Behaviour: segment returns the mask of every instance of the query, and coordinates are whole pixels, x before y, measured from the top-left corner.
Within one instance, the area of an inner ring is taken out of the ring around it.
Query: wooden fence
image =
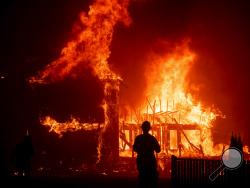
[[[238,183],[236,182],[242,183],[246,183],[250,185],[250,162],[249,160],[245,160],[241,166],[241,167],[235,170],[232,170],[224,169],[213,182],[209,179],[209,175],[214,172],[214,170],[218,168],[221,164],[221,160],[215,159],[207,159],[185,158],[178,158],[174,156],[172,156],[171,161],[171,179],[174,184],[225,184]]]

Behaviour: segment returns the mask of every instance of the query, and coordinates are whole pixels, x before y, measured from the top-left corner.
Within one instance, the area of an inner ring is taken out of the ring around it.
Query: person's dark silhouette
[[[150,122],[146,121],[145,120],[142,124],[141,129],[142,127],[143,134],[139,135],[135,138],[135,141],[133,146],[133,150],[137,153],[137,167],[139,174],[139,182],[141,187],[157,187],[158,174],[157,169],[157,160],[156,162],[155,152],[159,153],[160,151],[160,146],[156,138],[150,134],[149,135],[150,126]]]
[[[21,143],[17,144],[16,148],[15,149],[16,165],[17,171],[19,176],[28,176],[30,175],[31,165],[31,159],[34,153],[33,145],[32,142],[32,138],[30,135],[26,135],[22,141]]]

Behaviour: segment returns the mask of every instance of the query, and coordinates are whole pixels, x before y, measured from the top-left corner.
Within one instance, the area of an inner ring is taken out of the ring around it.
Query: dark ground
[[[27,187],[25,188],[32,187],[40,188],[58,187],[62,188],[63,187],[77,188],[79,187],[86,188],[90,187],[91,188],[100,188],[98,187],[107,188],[111,188],[115,187],[120,188],[134,188],[138,187],[137,177],[120,177],[98,176],[94,176],[88,175],[90,176],[74,177],[29,177],[31,178],[13,177],[5,178],[5,181],[1,181],[1,187]],[[176,187],[225,187],[223,186],[231,187],[231,185],[217,185],[213,184],[207,185],[173,185],[170,179],[164,178],[160,178],[159,183],[159,188]],[[242,184],[235,182],[236,187]]]
[[[83,176],[85,177],[65,178],[53,177],[46,178],[42,177],[28,178],[12,177],[7,180],[5,186],[2,187],[41,187],[45,188],[50,187],[71,187],[69,188],[76,187],[91,187],[95,188],[100,187],[106,188],[119,187],[123,188],[128,187],[132,188],[134,187],[138,187],[137,181],[136,177],[132,178],[132,177],[127,178],[125,177],[104,177],[98,176],[100,177],[92,176]],[[171,187],[171,184],[169,180],[165,179],[161,179],[159,183],[161,185],[158,187]]]

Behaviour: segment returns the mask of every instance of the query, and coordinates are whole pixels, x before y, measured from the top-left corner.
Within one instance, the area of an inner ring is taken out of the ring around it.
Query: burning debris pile
[[[47,127],[52,131],[62,136],[66,131],[91,130],[100,130],[99,149],[99,160],[105,162],[118,159],[119,155],[132,156],[131,149],[132,144],[135,137],[140,131],[140,123],[144,120],[150,120],[153,125],[152,133],[157,137],[160,142],[162,148],[163,154],[196,155],[216,155],[221,153],[221,148],[218,150],[214,150],[211,133],[212,123],[220,113],[217,109],[203,107],[201,102],[194,100],[191,94],[187,93],[186,77],[195,60],[196,55],[188,48],[188,42],[184,42],[176,47],[172,52],[167,52],[163,57],[155,54],[150,56],[150,62],[147,66],[147,87],[145,91],[147,98],[143,104],[135,110],[131,110],[130,116],[119,116],[119,88],[122,78],[110,69],[108,61],[111,52],[110,49],[114,28],[117,23],[121,22],[128,26],[131,21],[127,9],[129,4],[129,0],[96,0],[89,8],[88,13],[82,13],[80,17],[83,30],[76,36],[75,40],[68,42],[61,52],[61,56],[46,67],[35,76],[29,79],[31,84],[48,84],[62,80],[66,77],[76,73],[79,67],[87,67],[91,69],[93,74],[99,78],[102,82],[104,91],[103,108],[105,120],[103,124],[91,123],[83,123],[73,117],[70,121],[64,123],[60,123],[48,116],[41,119],[41,124]]]
[[[124,130],[121,134],[122,147],[125,155],[127,155],[126,149],[131,150],[131,141],[134,140],[134,136],[138,134],[140,130],[139,126],[141,121],[150,120],[153,125],[153,134],[157,137],[161,144],[162,149],[164,154],[173,154],[193,156],[201,156],[220,155],[222,147],[216,150],[214,149],[211,132],[212,124],[216,117],[222,115],[216,108],[204,108],[201,103],[194,100],[191,94],[187,92],[188,87],[186,79],[190,69],[195,61],[195,53],[190,50],[188,46],[188,41],[184,41],[183,43],[175,47],[172,51],[163,56],[152,54],[150,57],[150,62],[147,67],[146,72],[148,74],[146,77],[147,81],[146,96],[145,103],[141,105],[141,109],[131,110],[133,115],[121,117],[121,120]]]

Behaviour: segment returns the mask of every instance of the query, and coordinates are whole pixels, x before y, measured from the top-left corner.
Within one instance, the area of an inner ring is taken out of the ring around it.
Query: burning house
[[[201,103],[197,102],[193,99],[192,95],[187,92],[187,86],[186,77],[191,67],[195,60],[195,54],[188,48],[188,41],[184,41],[181,45],[177,46],[170,52],[163,56],[152,55],[151,63],[148,66],[146,71],[150,72],[150,76],[147,81],[146,96],[145,102],[140,108],[132,110],[130,108],[130,115],[121,117],[123,130],[121,139],[123,151],[131,147],[132,142],[140,130],[140,123],[145,120],[150,120],[153,125],[152,133],[157,137],[160,142],[162,149],[162,153],[166,155],[173,154],[181,156],[183,155],[190,156],[202,156],[219,155],[222,148],[214,151],[211,133],[212,124],[216,117],[220,115],[219,110],[215,109],[202,107]]]
[[[159,141],[162,148],[161,156],[168,156],[172,154],[183,156],[208,156],[220,154],[222,147],[214,149],[211,133],[212,124],[216,117],[221,115],[218,109],[203,106],[201,102],[194,99],[188,91],[187,75],[195,60],[196,54],[189,47],[189,41],[184,41],[177,45],[170,51],[165,52],[165,54],[151,54],[145,72],[150,75],[146,79],[147,85],[145,89],[145,98],[139,107],[134,106],[126,107],[126,113],[119,103],[119,94],[121,77],[111,69],[108,60],[111,52],[110,47],[115,25],[119,22],[123,22],[127,27],[131,21],[127,9],[129,4],[129,0],[117,1],[110,0],[104,1],[96,0],[89,8],[88,13],[82,13],[80,18],[83,29],[79,34],[62,49],[60,57],[48,65],[35,76],[29,79],[31,84],[48,84],[62,80],[81,66],[90,68],[93,74],[102,82],[103,86],[104,96],[102,105],[105,120],[102,124],[96,123],[84,123],[76,118],[64,123],[60,123],[48,116],[41,119],[41,124],[47,127],[52,131],[62,136],[66,131],[91,130],[95,129],[100,132],[98,149],[100,162],[106,163],[117,161],[119,156],[132,156],[132,146],[135,136],[140,133],[140,125],[143,120],[150,120],[153,126],[152,134],[156,136]]]

